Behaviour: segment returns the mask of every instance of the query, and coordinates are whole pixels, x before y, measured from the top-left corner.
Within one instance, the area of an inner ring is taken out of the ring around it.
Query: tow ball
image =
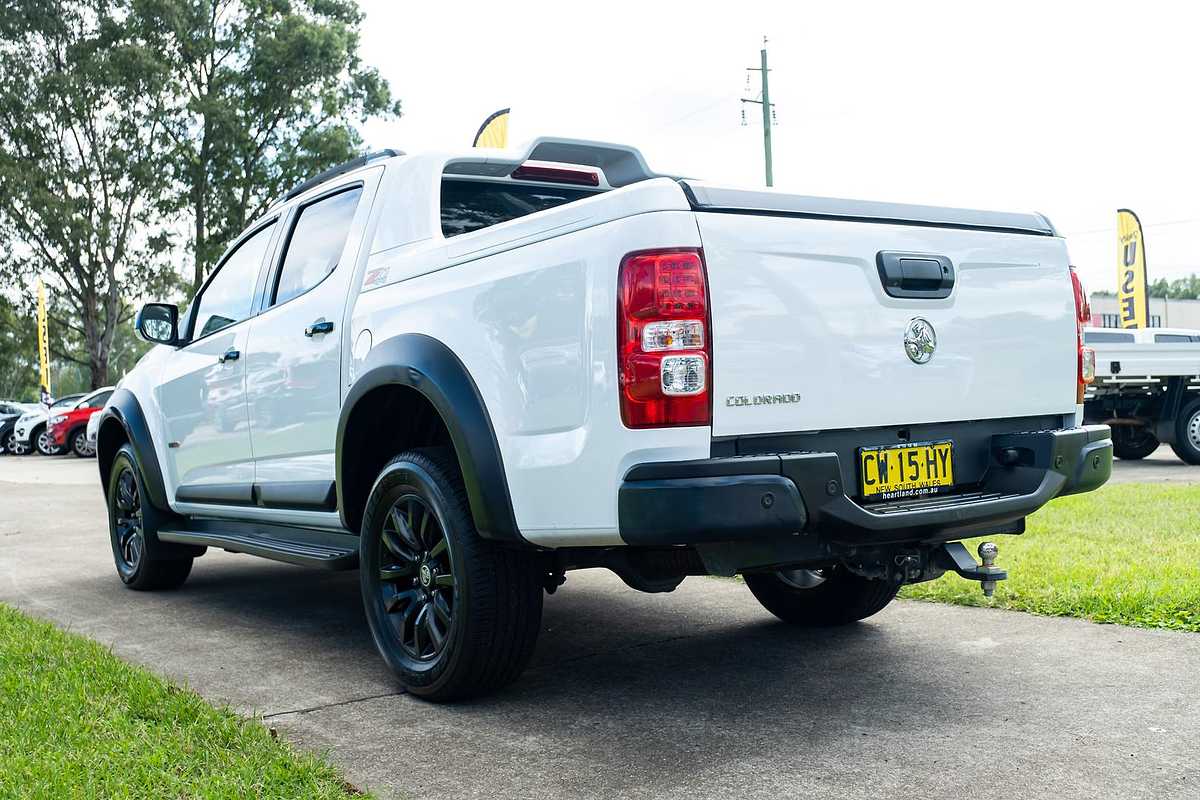
[[[952,570],[965,579],[979,581],[985,597],[993,597],[996,582],[1007,579],[1007,572],[995,566],[998,548],[994,542],[985,542],[980,544],[977,551],[983,564],[976,563],[965,546],[960,542],[945,543],[938,552],[938,560],[944,568]]]

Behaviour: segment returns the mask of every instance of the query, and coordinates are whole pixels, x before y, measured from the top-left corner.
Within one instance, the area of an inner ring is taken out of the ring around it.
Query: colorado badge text
[[[782,404],[797,403],[801,402],[801,395],[797,393],[785,393],[781,394],[757,395],[748,396],[742,395],[726,396],[725,406],[749,406]]]

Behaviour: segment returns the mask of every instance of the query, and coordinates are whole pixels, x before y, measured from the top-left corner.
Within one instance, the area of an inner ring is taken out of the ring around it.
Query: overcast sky
[[[741,97],[757,97],[757,72],[747,95],[746,67],[758,65],[762,36],[767,35],[777,124],[774,128],[775,186],[803,194],[1044,212],[1067,238],[1072,256],[1090,290],[1116,287],[1115,209],[1132,207],[1144,222],[1150,279],[1200,272],[1200,129],[1196,87],[1198,14],[1182,2],[854,2],[583,2],[429,3],[360,0],[365,11],[362,56],[383,73],[405,106],[403,120],[366,126],[368,144],[415,150],[469,145],[479,125],[490,112],[511,105],[510,144],[541,135],[564,135],[637,145],[655,170],[745,185],[763,185],[761,111],[747,104],[747,127],[741,127]]]

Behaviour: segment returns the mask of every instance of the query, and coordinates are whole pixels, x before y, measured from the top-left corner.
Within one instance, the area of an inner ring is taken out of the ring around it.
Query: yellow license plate
[[[953,443],[949,441],[931,442],[859,449],[862,497],[866,499],[891,499],[935,493],[953,484]]]

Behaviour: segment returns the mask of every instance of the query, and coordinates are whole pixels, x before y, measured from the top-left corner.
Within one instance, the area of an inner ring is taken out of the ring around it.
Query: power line
[[[1142,228],[1148,228],[1200,223],[1200,218],[1189,218],[1189,219],[1152,223],[1143,223]],[[1080,231],[1062,234],[1065,236],[1063,237],[1090,235],[1104,233],[1111,233],[1115,230],[1115,226],[1085,231]]]

